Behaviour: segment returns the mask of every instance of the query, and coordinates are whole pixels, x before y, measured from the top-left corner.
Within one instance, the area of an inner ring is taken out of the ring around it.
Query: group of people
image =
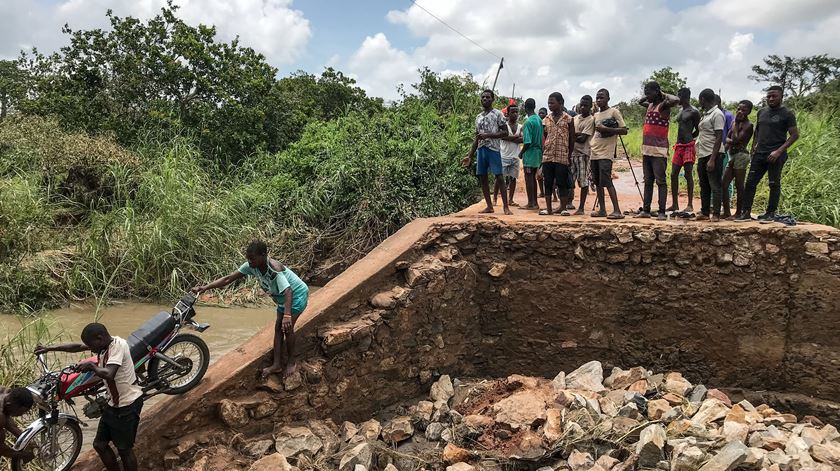
[[[648,82],[638,104],[646,108],[641,149],[644,180],[643,205],[633,217],[667,219],[668,212],[694,217],[694,166],[699,180],[701,207],[696,220],[718,221],[723,218],[741,222],[752,220],[751,211],[758,184],[768,174],[770,195],[766,211],[757,219],[770,222],[776,217],[781,191],[780,180],[788,149],[799,137],[795,114],[782,105],[783,89],[772,85],[766,92],[766,107],[758,112],[755,127],[749,120],[754,105],[748,100],[739,101],[735,115],[722,107],[720,97],[708,88],[700,92],[698,99],[700,110],[691,105],[691,90],[682,87],[676,96],[664,93],[657,82]],[[527,203],[525,209],[538,211],[542,215],[569,215],[576,186],[580,188],[580,198],[575,215],[583,215],[590,186],[596,187],[598,209],[589,216],[624,219],[613,181],[613,164],[617,156],[618,139],[629,132],[619,109],[609,106],[609,90],[599,89],[594,98],[585,94],[571,112],[567,110],[561,92],[548,95],[548,109],[537,112],[534,98],[525,99],[522,108],[527,117],[520,126],[518,107],[512,104],[504,110],[493,109],[495,95],[491,89],[481,93],[482,112],[475,119],[476,132],[472,147],[461,163],[467,168],[475,161],[475,173],[480,181],[486,206],[482,213],[494,213],[488,176],[495,175],[495,192],[501,196],[504,213],[510,215],[521,164],[524,169]],[[679,179],[681,171],[685,176],[689,204],[680,212]],[[676,106],[677,140],[672,150],[669,141],[669,129],[673,111]],[[668,193],[666,175],[669,156],[671,160],[671,205],[666,208]],[[737,199],[734,214],[731,207],[731,186],[734,182]],[[654,184],[658,189],[656,211],[652,210]],[[612,211],[607,213],[605,195],[609,195]],[[545,197],[545,208],[539,208],[539,196]],[[559,210],[552,205],[559,199]]]
[[[82,362],[77,366],[81,372],[91,372],[103,381],[108,399],[98,426],[93,447],[108,471],[137,471],[138,463],[133,450],[144,400],[127,340],[111,334],[102,323],[90,323],[81,331],[81,342],[52,346],[38,346],[34,353],[62,352],[77,353],[90,351],[97,355],[95,361]],[[245,249],[245,262],[234,271],[208,284],[195,286],[191,291],[196,294],[209,290],[224,287],[246,277],[253,277],[276,304],[276,316],[272,364],[261,371],[263,379],[272,374],[292,375],[296,370],[294,325],[308,305],[309,288],[291,269],[268,255],[268,246],[264,241],[254,240]],[[14,450],[5,441],[7,431],[17,438],[22,432],[13,420],[33,408],[34,400],[32,393],[25,387],[6,389],[0,387],[0,457],[15,458],[28,461],[34,458],[32,450]]]

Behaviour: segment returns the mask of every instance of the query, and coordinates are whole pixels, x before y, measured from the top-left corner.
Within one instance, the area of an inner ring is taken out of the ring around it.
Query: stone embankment
[[[723,391],[689,383],[678,371],[658,375],[640,367],[615,369],[605,378],[600,362],[592,361],[567,374],[561,372],[553,380],[515,375],[500,380],[453,381],[446,374],[432,384],[428,399],[412,404],[401,404],[383,413],[382,422],[374,418],[361,423],[344,422],[338,427],[332,420],[312,420],[298,424],[276,424],[273,433],[201,450],[180,470],[207,471],[240,469],[249,471],[327,469],[343,471],[449,470],[627,471],[639,469],[657,469],[665,471],[827,471],[840,468],[840,432],[813,416],[798,417],[763,404],[755,405],[746,400],[734,403]],[[261,401],[224,401],[220,410],[222,420],[235,427],[244,421],[243,416],[263,414]],[[175,462],[179,456],[173,451],[168,458]],[[190,451],[191,445],[181,445],[181,452]]]
[[[320,469],[333,469],[338,452],[352,440],[330,424],[360,423],[397,404],[427,395],[439,378],[507,378],[513,374],[546,379],[597,359],[607,371],[641,365],[658,372],[680,371],[689,382],[720,388],[747,414],[764,402],[780,413],[744,424],[751,428],[766,425],[785,437],[784,451],[793,437],[789,413],[818,416],[827,423],[840,424],[840,336],[840,232],[825,227],[736,226],[623,221],[616,223],[528,217],[505,219],[457,217],[415,221],[317,292],[298,323],[299,373],[286,380],[258,381],[258,371],[269,359],[273,330],[268,329],[212,366],[204,382],[194,390],[155,406],[145,414],[138,442],[144,469],[193,468],[206,450],[220,450],[204,462],[232,463],[225,469],[247,469],[259,451],[277,450],[277,436],[330,449],[311,454]],[[610,396],[619,410],[637,407],[639,416],[625,417],[645,426],[621,441],[610,435],[613,450],[635,451],[630,436],[641,433],[662,446],[665,460],[677,450],[667,426],[693,421],[707,400],[684,391],[678,404],[656,376],[645,373],[652,395],[638,383],[632,397]],[[586,421],[576,416],[597,406],[605,416],[599,392],[576,386],[575,401],[561,409],[562,432],[588,429],[607,420]],[[497,382],[507,398],[520,388],[542,392],[546,404],[558,402],[558,393],[543,379],[510,379]],[[498,416],[449,401],[450,414],[433,407],[447,430],[459,431],[457,416],[484,415],[498,422]],[[715,437],[699,438],[691,428],[686,432],[698,441],[685,446],[699,459],[714,459],[722,448]],[[415,421],[385,422],[386,441],[423,430]],[[546,424],[533,422],[527,428],[537,436],[546,455],[568,460],[571,449],[558,452],[542,438]],[[377,455],[382,432],[371,425],[357,451]],[[452,436],[452,445],[481,452],[477,435],[465,440]],[[646,423],[649,411],[661,408],[671,422]],[[94,457],[88,455],[78,469],[99,471]],[[306,466],[281,446],[286,461],[301,468]],[[725,416],[702,426],[721,432]],[[326,447],[328,431],[341,436],[340,443]],[[596,461],[607,451],[581,448]],[[824,464],[812,444],[807,449],[816,464]],[[749,431],[744,447],[767,449],[748,441],[758,429]],[[619,453],[612,457],[624,462],[630,457]],[[815,444],[831,450],[830,441]],[[470,453],[469,466],[479,464]],[[750,410],[744,398],[757,406]]]

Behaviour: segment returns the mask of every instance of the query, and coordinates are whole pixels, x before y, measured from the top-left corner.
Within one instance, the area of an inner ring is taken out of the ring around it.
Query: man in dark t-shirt
[[[752,145],[750,170],[745,191],[744,203],[741,214],[736,218],[737,222],[751,221],[751,209],[758,184],[766,173],[768,174],[769,198],[766,212],[757,218],[761,221],[773,221],[779,203],[781,190],[780,184],[782,169],[788,157],[787,150],[799,137],[799,133],[794,113],[782,105],[783,89],[778,86],[772,86],[767,90],[766,99],[768,106],[759,111]]]

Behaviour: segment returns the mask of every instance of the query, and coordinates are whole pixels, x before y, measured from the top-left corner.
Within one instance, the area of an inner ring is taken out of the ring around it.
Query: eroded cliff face
[[[449,217],[416,224],[393,237],[413,238],[363,259],[337,279],[318,293],[325,298],[299,328],[300,373],[283,383],[275,379],[263,384],[255,378],[270,346],[270,335],[263,333],[212,368],[208,384],[159,408],[141,427],[140,445],[156,452],[143,457],[145,469],[163,469],[163,455],[197,430],[207,437],[254,436],[272,431],[277,423],[291,423],[317,418],[358,421],[389,405],[424,394],[440,375],[498,378],[516,374],[549,378],[595,359],[607,368],[643,365],[657,371],[679,370],[691,381],[714,386],[795,393],[840,402],[840,259],[840,233],[826,229],[746,227],[688,225],[517,223]],[[177,466],[190,458],[169,453],[169,465]]]

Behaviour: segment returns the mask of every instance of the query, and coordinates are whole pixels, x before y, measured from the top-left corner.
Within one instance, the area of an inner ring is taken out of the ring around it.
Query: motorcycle
[[[91,372],[79,372],[77,365],[67,366],[58,371],[50,371],[43,354],[37,356],[37,362],[42,370],[42,376],[27,388],[33,394],[39,417],[30,424],[17,439],[13,448],[18,451],[28,449],[34,452],[35,458],[26,464],[20,459],[12,459],[12,471],[36,470],[41,471],[65,471],[70,469],[79,455],[82,447],[82,422],[76,415],[74,398],[83,397],[88,401],[83,408],[84,416],[93,419],[100,417],[107,402],[104,382]],[[209,348],[198,335],[180,332],[184,328],[190,328],[200,333],[208,329],[210,325],[196,323],[194,305],[196,298],[189,292],[182,296],[170,312],[161,312],[149,320],[127,338],[139,385],[145,399],[158,394],[175,395],[185,393],[200,383],[209,365]],[[67,403],[73,413],[60,412],[59,406]],[[83,361],[97,361],[95,356]]]

